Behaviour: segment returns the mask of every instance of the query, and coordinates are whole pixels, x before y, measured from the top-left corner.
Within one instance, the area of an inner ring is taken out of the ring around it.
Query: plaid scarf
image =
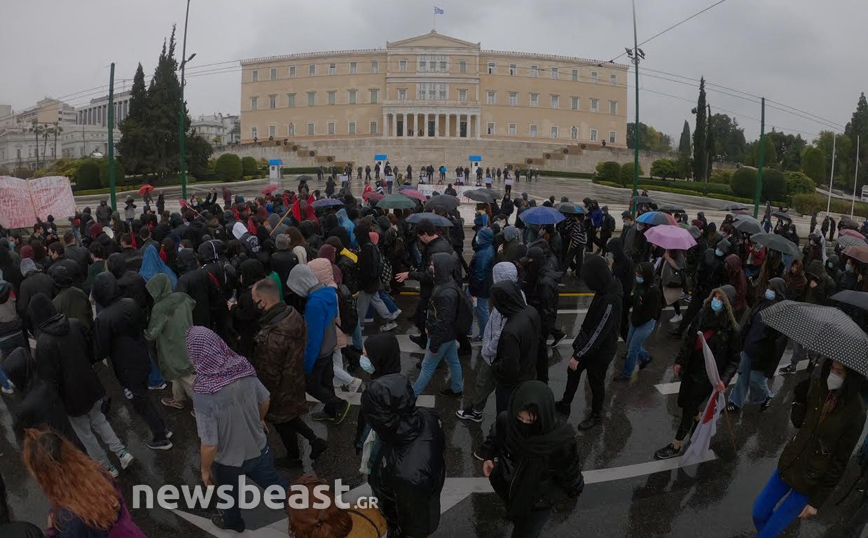
[[[254,368],[245,358],[233,352],[217,334],[207,328],[199,326],[192,326],[187,330],[186,337],[187,348],[190,359],[196,371],[196,376],[193,387],[194,393],[207,394],[213,394],[237,380],[242,378],[256,375]]]

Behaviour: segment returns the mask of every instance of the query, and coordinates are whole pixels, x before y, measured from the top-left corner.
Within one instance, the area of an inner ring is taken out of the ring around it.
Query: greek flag
[[[440,8],[435,6],[434,9],[434,14],[445,14],[445,12],[444,10]]]

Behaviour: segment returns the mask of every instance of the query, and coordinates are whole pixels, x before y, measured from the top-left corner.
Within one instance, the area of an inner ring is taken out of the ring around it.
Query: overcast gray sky
[[[198,55],[188,66],[187,97],[191,114],[239,112],[240,70],[236,63],[210,64],[260,56],[353,48],[373,48],[430,31],[434,3],[447,12],[436,19],[438,32],[482,44],[483,49],[528,51],[610,60],[633,43],[631,0],[327,0],[307,3],[287,0],[192,0],[187,48]],[[697,78],[785,103],[842,125],[848,121],[861,91],[867,87],[864,57],[868,36],[863,27],[868,17],[868,4],[862,0],[811,1],[807,0],[729,0],[642,47],[648,57],[639,67]],[[116,62],[116,79],[132,79],[137,63],[142,62],[147,76],[152,75],[163,40],[175,22],[182,34],[185,0],[0,0],[0,51],[0,101],[22,110],[44,96],[61,97],[74,106],[106,93],[110,62]],[[676,145],[685,118],[691,121],[697,94],[695,82],[677,83],[652,77],[669,76],[647,71],[641,78],[641,120],[673,136]],[[637,0],[639,42],[717,1],[713,0]],[[713,109],[733,112],[751,140],[759,131],[760,105],[710,90],[708,99]],[[825,126],[769,108],[766,123],[788,132],[802,131],[809,140]],[[630,118],[634,115],[631,73]],[[116,92],[125,84],[118,80]]]

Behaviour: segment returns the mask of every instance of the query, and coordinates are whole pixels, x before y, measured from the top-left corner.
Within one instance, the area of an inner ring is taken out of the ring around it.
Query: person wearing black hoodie
[[[609,365],[617,349],[618,329],[620,324],[623,293],[620,282],[614,278],[605,260],[601,256],[591,255],[585,257],[582,269],[582,278],[595,294],[589,307],[579,333],[573,343],[573,354],[568,366],[568,379],[563,397],[556,405],[558,411],[568,416],[571,410],[571,405],[584,371],[588,371],[588,381],[592,394],[592,410],[578,426],[579,430],[588,430],[600,424],[603,404],[605,396],[605,376]]]
[[[31,303],[31,315],[39,334],[36,341],[35,354],[36,367],[39,374],[59,395],[72,427],[91,458],[100,464],[114,476],[118,477],[118,471],[110,462],[94,434],[96,433],[116,455],[125,470],[133,459],[106,420],[101,409],[105,390],[92,366],[94,356],[90,330],[77,320],[68,318],[58,311],[46,295],[38,294]]]
[[[493,306],[506,320],[500,331],[497,347],[497,353],[491,364],[492,374],[495,380],[496,411],[498,415],[508,409],[510,397],[515,389],[524,382],[534,380],[537,374],[537,354],[540,348],[541,321],[537,310],[526,303],[519,284],[508,279],[492,285],[491,294]]]
[[[708,296],[712,290],[727,284],[729,281],[724,260],[731,252],[731,243],[724,238],[715,243],[714,247],[708,246],[696,270],[696,276],[692,299],[678,326],[669,331],[669,336],[681,338],[702,307],[704,298]]]
[[[144,333],[145,323],[141,307],[132,299],[121,296],[117,280],[111,272],[103,272],[97,278],[93,287],[93,297],[98,306],[102,308],[96,318],[94,325],[94,338],[95,356],[98,360],[109,356],[116,375],[135,411],[144,419],[151,431],[154,439],[146,445],[153,450],[167,450],[172,448],[171,435],[157,409],[149,398],[148,387],[148,377],[151,370],[151,361]]]
[[[416,395],[407,378],[399,374],[391,374],[378,378],[361,396],[361,408],[371,429],[376,433],[381,444],[377,453],[369,463],[372,469],[369,480],[374,496],[378,499],[380,509],[388,524],[388,536],[397,538],[422,537],[434,534],[440,522],[440,496],[445,480],[445,438],[441,422],[435,411],[416,408]]]
[[[369,374],[372,382],[386,375],[393,374],[400,374],[401,368],[401,352],[399,343],[396,336],[391,333],[383,333],[369,336],[365,341],[362,349],[363,354],[360,358],[360,367]],[[371,429],[361,408],[358,414],[356,434],[354,444],[359,455]]]
[[[649,262],[642,262],[637,267],[634,278],[635,282],[632,295],[632,309],[629,332],[625,340],[628,348],[622,372],[613,379],[620,381],[626,381],[631,379],[638,360],[640,370],[644,369],[651,361],[653,357],[642,347],[645,341],[653,331],[660,313],[662,298],[660,289],[655,281],[653,264]]]
[[[46,274],[36,265],[32,259],[23,259],[21,262],[21,273],[23,277],[16,295],[17,300],[16,305],[19,315],[24,323],[24,329],[33,332],[33,326],[29,317],[29,304],[32,298],[37,294],[42,293],[52,298],[54,297],[55,284],[51,277]]]
[[[140,274],[134,271],[129,269],[122,255],[116,253],[109,256],[106,261],[106,268],[115,278],[120,296],[124,298],[129,298],[133,300],[148,312],[150,311],[153,301],[150,295],[147,291],[146,282]],[[147,322],[147,315],[146,313],[143,323]]]
[[[575,430],[567,423],[559,421],[555,409],[554,397],[549,387],[539,381],[533,380],[519,384],[511,396],[508,410],[498,414],[495,423],[478,454],[483,460],[483,474],[488,477],[494,490],[504,502],[507,513],[514,525],[512,538],[537,538],[550,517],[553,505],[579,496],[584,488]]]
[[[547,243],[541,241],[541,246],[533,246],[528,249],[527,256],[521,259],[521,289],[525,293],[528,305],[535,308],[540,318],[540,334],[536,359],[536,379],[548,383],[548,356],[546,348],[547,337],[554,332],[558,305],[558,283],[561,276],[556,259],[547,255]],[[559,342],[557,336],[554,345]]]
[[[49,427],[61,434],[77,447],[83,450],[82,445],[71,426],[60,397],[51,384],[42,379],[37,370],[37,365],[27,349],[22,347],[13,351],[3,362],[3,369],[20,394],[18,402],[10,405],[10,409],[13,419],[13,431],[20,441],[27,429]]]
[[[623,242],[620,238],[615,238],[608,241],[606,257],[611,260],[612,271],[614,275],[621,283],[624,293],[619,331],[621,337],[626,343],[628,340],[628,335],[630,327],[629,315],[631,298],[630,289],[632,291],[635,274],[633,261],[624,253]]]
[[[742,330],[743,338],[743,349],[740,354],[739,376],[735,386],[731,392],[726,410],[731,413],[741,410],[750,391],[751,403],[760,404],[760,411],[764,411],[770,405],[773,394],[768,385],[768,380],[773,378],[785,349],[788,338],[765,324],[760,315],[767,308],[785,299],[786,287],[784,280],[776,277],[769,280],[762,299],[750,312],[747,324]]]
[[[199,259],[193,249],[182,249],[178,255],[178,267],[179,271],[176,292],[184,293],[188,295],[196,302],[192,313],[194,325],[210,328],[218,334],[222,334],[226,323],[224,319],[228,314],[226,307],[226,300],[222,297],[222,292],[218,283],[205,268],[201,267]]]

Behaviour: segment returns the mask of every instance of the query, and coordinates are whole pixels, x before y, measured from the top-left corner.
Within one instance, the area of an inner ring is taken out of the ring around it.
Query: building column
[[[423,115],[417,112],[414,116],[416,123],[415,127],[416,131],[416,136],[419,136],[424,137],[425,135],[424,129],[422,129],[422,133],[423,134],[419,135],[419,128],[422,124],[422,119]]]
[[[391,136],[393,137],[397,137],[397,113],[393,113],[395,114],[392,114],[391,129]]]
[[[476,121],[476,139],[479,140],[481,139],[481,116],[482,115],[479,114],[475,115]]]
[[[407,136],[407,119],[408,115],[405,113],[400,114],[403,126],[403,129],[402,136],[405,137]]]
[[[387,124],[387,114],[384,110],[383,114],[382,121],[380,125],[380,129],[384,137],[386,136],[387,130],[386,128]]]
[[[446,113],[448,114],[445,114],[445,137],[448,138],[451,136],[450,129],[450,122],[451,114]]]
[[[434,132],[435,138],[440,138],[439,124],[440,122],[440,114],[438,113],[434,115],[435,121],[435,130]]]

